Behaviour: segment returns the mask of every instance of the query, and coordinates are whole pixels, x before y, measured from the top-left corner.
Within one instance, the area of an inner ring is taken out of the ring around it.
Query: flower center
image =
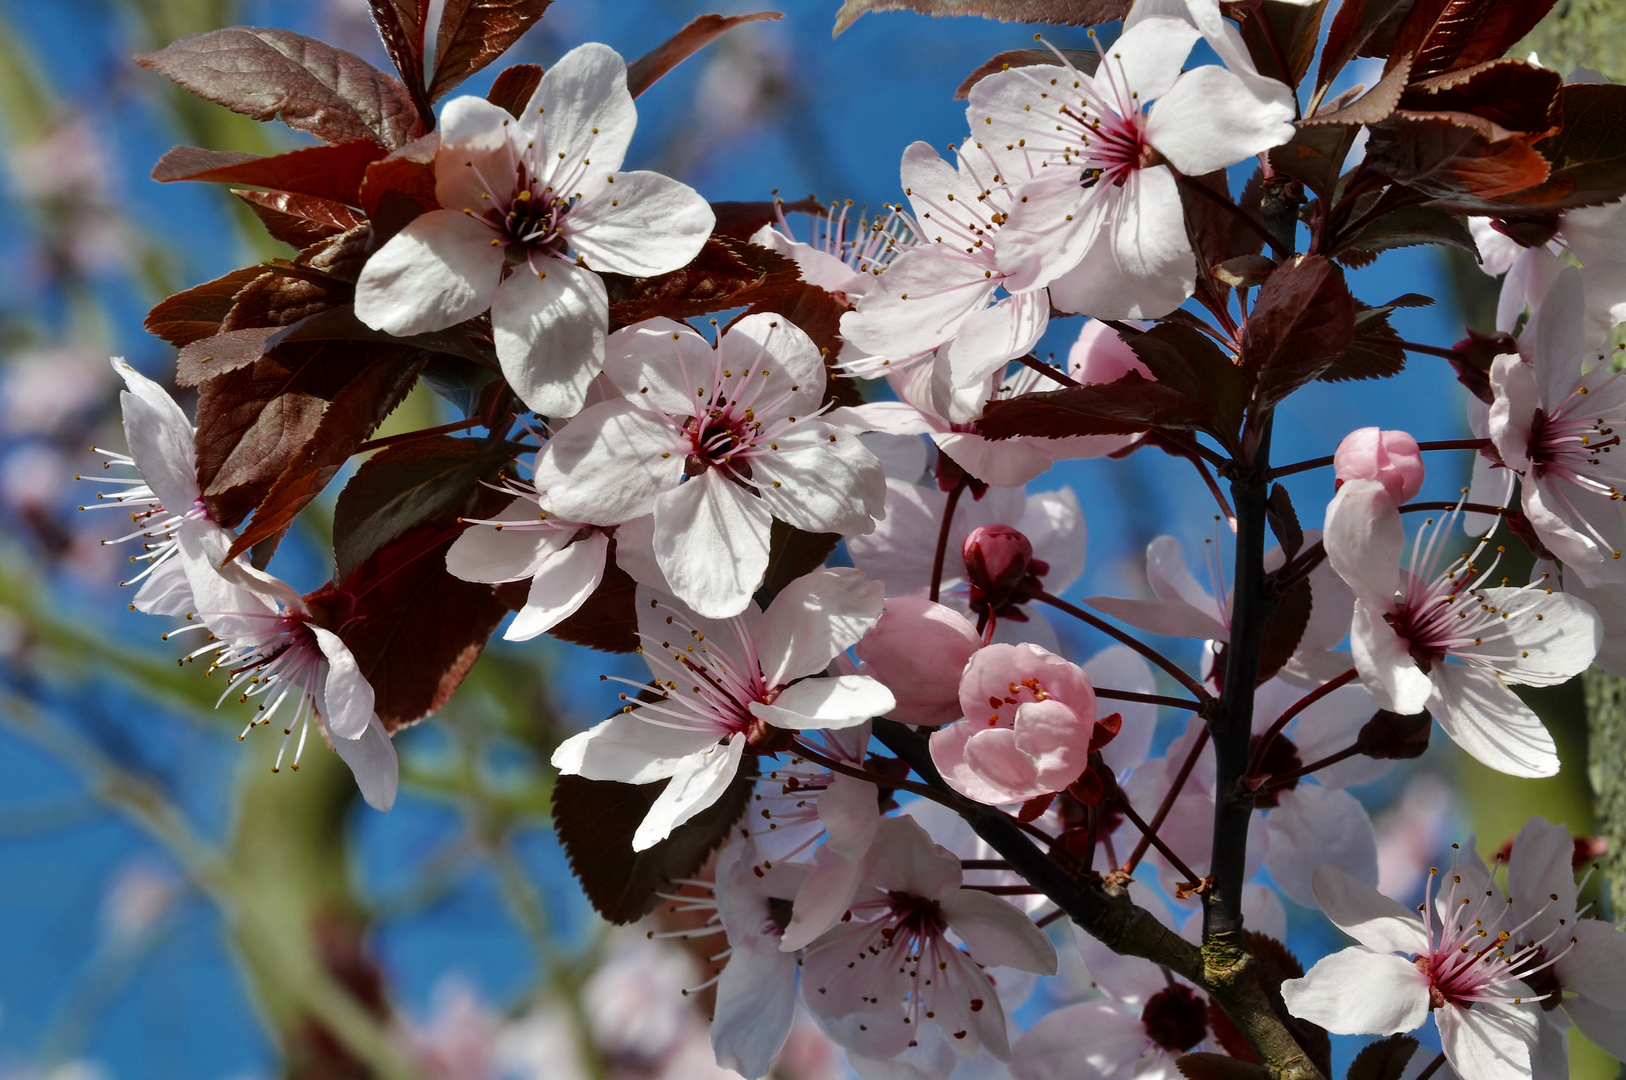
[[[1176,984],[1152,996],[1143,1009],[1141,1021],[1149,1038],[1161,1048],[1172,1053],[1184,1053],[1199,1044],[1207,1035],[1209,1006],[1206,1000],[1197,996],[1189,987]]]
[[[735,417],[726,409],[713,409],[705,418],[689,418],[684,430],[690,445],[690,452],[685,456],[684,473],[689,479],[698,476],[714,466],[727,466],[742,479],[750,480],[751,470],[748,461],[733,462],[737,453],[754,445],[753,437],[760,427],[749,409],[740,417]]]
[[[1539,408],[1534,415],[1528,453],[1536,478],[1542,478],[1550,473],[1612,498],[1619,498],[1619,491],[1612,485],[1592,476],[1605,467],[1603,457],[1622,441],[1607,418],[1589,419],[1565,415],[1568,402],[1551,414]]]

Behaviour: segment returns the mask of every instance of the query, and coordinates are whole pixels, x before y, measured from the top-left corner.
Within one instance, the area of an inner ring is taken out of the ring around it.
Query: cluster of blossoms
[[[1445,219],[1438,236],[1471,235],[1455,215],[1548,180],[1492,191],[1468,168],[1448,184],[1393,147],[1435,94],[1475,122],[1499,107],[1453,89],[1514,23],[1489,21],[1435,40],[1432,21],[1399,34],[1413,49],[1372,92],[1302,107],[1271,24],[1232,25],[1213,0],[1140,0],[1112,45],[1004,61],[969,85],[966,136],[944,156],[920,141],[902,155],[903,203],[871,222],[832,212],[803,243],[781,207],[710,203],[675,179],[622,169],[648,70],[595,43],[442,109],[439,131],[394,138],[366,168],[416,177],[393,204],[366,189],[338,206],[358,222],[306,249],[287,277],[331,276],[342,304],[184,342],[183,369],[207,384],[197,428],[157,385],[120,363],[132,481],[107,501],[133,511],[147,567],[132,606],[207,634],[197,651],[301,753],[313,726],[350,765],[369,804],[387,810],[396,795],[393,732],[439,707],[509,607],[508,640],[555,636],[642,655],[648,679],[621,679],[613,715],[556,747],[558,829],[595,905],[625,923],[669,899],[724,939],[710,1039],[718,1066],[763,1078],[805,1011],[863,1076],[1165,1077],[1221,1075],[1192,1053],[1259,1059],[1309,1033],[1396,1035],[1436,1018],[1445,1063],[1469,1080],[1561,1075],[1568,1023],[1623,1052],[1622,936],[1579,905],[1567,831],[1536,820],[1512,844],[1505,895],[1471,849],[1432,879],[1418,914],[1379,893],[1378,832],[1352,789],[1425,752],[1434,721],[1468,756],[1513,777],[1551,777],[1561,764],[1545,725],[1511,688],[1561,684],[1598,662],[1626,672],[1626,476],[1614,464],[1626,399],[1605,347],[1625,304],[1614,289],[1622,175],[1592,209],[1563,207],[1539,230],[1513,211],[1477,231],[1513,240],[1501,333],[1445,349],[1473,397],[1474,439],[1420,444],[1406,432],[1361,428],[1325,459],[1271,467],[1271,411],[1307,381],[1390,376],[1406,359],[1384,308],[1356,302],[1339,270],[1382,251],[1368,219],[1393,204]],[[219,439],[212,350],[250,338],[270,351],[230,362],[258,366],[343,324],[354,343],[393,338],[430,381],[486,436],[422,432],[370,459],[343,496],[388,519],[442,453],[462,482],[416,519],[336,539],[336,581],[303,596],[251,560],[290,504],[280,475],[243,529],[241,461],[202,461]],[[1026,490],[1058,461],[1155,450],[1189,461],[1235,537],[1212,545],[1206,589],[1170,535],[1146,546],[1147,596],[1061,597],[1084,572],[1084,504],[1069,487]],[[1361,943],[1295,974],[1280,960],[1282,1013],[1265,1013],[1204,966],[1209,953],[1280,945],[1286,919],[1277,892],[1326,916]],[[1048,924],[1065,914],[1098,995],[1018,1030],[1012,1012],[1061,962]],[[1460,499],[1421,503],[1425,452],[1469,449],[1480,463]],[[1331,466],[1319,530],[1305,530],[1279,477]],[[408,576],[497,611],[482,623],[450,602],[422,611],[390,584]],[[651,856],[681,864],[665,888],[629,898],[625,866]],[[1077,618],[1116,643],[1078,664],[1050,618]],[[1052,321],[1086,316],[1063,365],[1031,355]],[[375,629],[406,612],[433,646],[414,652]],[[1202,643],[1193,672],[1135,633]],[[643,786],[647,808],[623,831],[604,806]],[[1512,534],[1539,556],[1528,581],[1502,569]],[[421,701],[403,704],[418,658],[444,654]],[[1190,716],[1178,737],[1154,754],[1159,710]],[[1256,162],[1255,182],[1233,200],[1224,170]],[[1567,108],[1558,79],[1532,63],[1515,65]],[[1294,1077],[1330,1068],[1307,1040]],[[697,330],[698,315],[742,308],[728,323]],[[342,237],[356,242],[351,276],[340,276]],[[1221,62],[1187,66],[1199,42]]]

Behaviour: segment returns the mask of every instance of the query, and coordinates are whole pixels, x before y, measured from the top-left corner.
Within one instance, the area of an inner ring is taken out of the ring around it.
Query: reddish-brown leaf
[[[782,19],[780,12],[763,11],[744,15],[728,16],[712,14],[698,16],[670,39],[628,65],[627,77],[630,93],[636,98],[667,73],[719,36],[740,25],[751,22]]]
[[[1349,61],[1358,55],[1388,57],[1393,53],[1393,39],[1415,0],[1342,0],[1329,29],[1316,81],[1317,91],[1329,85]]]
[[[754,763],[749,758],[716,803],[674,830],[669,838],[640,853],[632,851],[631,839],[666,782],[641,785],[589,780],[579,776],[560,776],[554,783],[552,816],[555,830],[586,896],[601,915],[617,925],[633,922],[654,910],[661,901],[659,893],[672,891],[675,882],[697,872],[745,813],[756,778]]]
[[[520,116],[539,85],[544,72],[542,67],[535,64],[524,63],[512,65],[499,73],[487,95],[487,100],[502,107],[516,118]]]
[[[434,140],[424,139],[415,142],[367,166],[359,193],[359,204],[372,220],[376,242],[381,244],[422,213],[439,208],[433,164],[435,149]]]
[[[1052,438],[1082,435],[1133,434],[1157,428],[1187,430],[1209,427],[1215,418],[1212,403],[1130,372],[1113,383],[1095,384],[992,401],[977,424],[977,433],[994,439],[1029,436]]]
[[[1412,81],[1399,100],[1398,108],[1419,113],[1471,113],[1506,130],[1539,139],[1556,132],[1561,121],[1559,95],[1564,81],[1558,72],[1516,60],[1503,58],[1429,78]]]
[[[631,653],[639,647],[635,601],[636,583],[626,572],[612,564],[607,564],[604,576],[598,588],[576,612],[554,626],[548,633],[561,640],[606,652]],[[517,598],[516,608],[525,602],[524,595]]]
[[[367,346],[365,363],[327,401],[306,439],[294,450],[271,484],[249,523],[234,541],[229,554],[234,556],[283,533],[302,509],[316,497],[355,451],[410,391],[425,360],[424,354],[403,347]]]
[[[1428,244],[1438,244],[1456,247],[1478,256],[1477,245],[1470,231],[1460,217],[1432,207],[1414,205],[1401,207],[1369,222],[1353,233],[1341,236],[1327,252],[1348,265],[1363,265],[1371,260],[1360,261],[1360,257],[1395,248]]]
[[[1308,70],[1320,41],[1320,31],[1327,0],[1315,0],[1308,4],[1275,4],[1254,6],[1240,22],[1241,35],[1260,73],[1297,87]]]
[[[1436,199],[1453,200],[1463,198],[1491,201],[1542,184],[1550,177],[1550,163],[1525,140],[1477,117],[1459,112],[1442,116],[1398,113],[1371,129],[1366,161],[1370,168]]]
[[[393,150],[419,133],[419,116],[405,85],[351,53],[285,29],[233,27],[184,38],[161,50],[136,58],[141,67],[154,69],[201,97],[261,121],[277,120],[333,144],[368,139]]]
[[[152,171],[152,178],[158,182],[189,181],[221,182],[270,188],[333,200],[350,205],[359,205],[359,195],[367,166],[385,155],[385,150],[369,140],[360,140],[337,145],[309,147],[270,157],[213,151],[187,146],[173,148],[161,158]]]
[[[651,278],[631,278],[604,274],[609,292],[609,320],[611,330],[659,315],[680,320],[734,307],[773,302],[801,282],[795,262],[759,246],[713,235],[693,261],[677,271]]]
[[[1268,407],[1325,371],[1349,347],[1355,331],[1355,302],[1349,291],[1341,269],[1321,256],[1305,256],[1283,264],[1259,291],[1242,333],[1241,365],[1254,379],[1254,401],[1260,406]]]
[[[803,282],[798,282],[777,291],[774,297],[756,303],[740,316],[762,313],[777,313],[804,331],[819,349],[825,364],[827,377],[826,400],[838,406],[853,406],[863,402],[856,380],[838,375],[834,365],[841,351],[840,319],[849,308],[848,304],[820,287]]]
[[[445,554],[462,530],[455,520],[442,518],[417,527],[383,547],[337,584],[336,591],[354,597],[354,608],[340,634],[375,693],[375,710],[386,728],[392,732],[434,713],[454,693],[508,610],[491,585],[463,581],[446,572]]]
[[[954,96],[956,100],[966,100],[972,87],[989,75],[1012,68],[1043,65],[1061,66],[1061,62],[1056,53],[1046,49],[1019,49],[999,52],[970,73],[958,87]],[[1099,64],[1100,54],[1094,51],[1078,50],[1058,50],[1075,69],[1086,74],[1094,74]]]
[[[1175,322],[1163,322],[1142,333],[1124,334],[1124,340],[1161,386],[1206,404],[1212,417],[1204,425],[1223,441],[1229,438],[1240,424],[1248,401],[1249,389],[1248,379],[1228,354],[1221,350],[1209,336],[1195,327]]]
[[[299,276],[281,269],[265,272],[239,292],[231,310],[220,326],[223,332],[262,327],[286,327],[350,299],[352,291],[345,282],[318,277]]]
[[[260,219],[271,236],[297,249],[302,249],[320,240],[363,224],[366,219],[342,203],[335,200],[284,191],[258,191],[232,189],[232,194],[247,204]]]
[[[472,514],[486,490],[481,481],[496,481],[500,473],[512,464],[512,454],[505,443],[489,444],[483,439],[436,436],[414,439],[382,449],[364,462],[339,495],[334,513],[333,530],[336,576],[344,578],[378,550],[426,521]]]
[[[230,330],[191,342],[181,348],[177,361],[175,381],[178,386],[192,387],[256,362],[268,352],[282,327],[266,326]]]
[[[1414,77],[1422,78],[1472,66],[1501,56],[1535,27],[1556,0],[1418,0],[1397,32],[1393,48],[1397,54],[1415,54]]]
[[[1278,595],[1276,605],[1266,622],[1259,655],[1257,685],[1261,685],[1277,674],[1294,653],[1307,627],[1312,608],[1312,596],[1308,580],[1300,580],[1291,587]]]
[[[431,0],[369,0],[369,6],[381,39],[417,108],[423,131],[434,127],[435,120],[424,82],[425,34]]]
[[[181,346],[218,334],[222,322],[230,311],[238,291],[265,272],[260,265],[237,270],[220,278],[199,285],[169,297],[151,309],[144,322],[145,328],[154,335],[176,346]]]
[[[1463,212],[1510,215],[1522,209],[1539,213],[1604,203],[1626,195],[1626,87],[1609,84],[1577,84],[1564,87],[1559,101],[1564,126],[1560,133],[1537,144],[1536,148],[1552,165],[1548,181],[1497,201],[1463,207]]]
[[[950,16],[977,15],[1003,22],[1044,22],[1061,25],[1090,26],[1122,19],[1131,7],[1130,0],[845,0],[835,19],[834,35],[839,35],[861,16],[871,12],[910,10],[937,17]]]
[[[470,76],[492,63],[542,17],[552,0],[447,0],[437,33],[434,68],[428,91],[430,100],[437,100]]]
[[[1267,1080],[1269,1074],[1261,1064],[1210,1052],[1197,1052],[1182,1055],[1175,1060],[1175,1064],[1180,1073],[1189,1080]]]

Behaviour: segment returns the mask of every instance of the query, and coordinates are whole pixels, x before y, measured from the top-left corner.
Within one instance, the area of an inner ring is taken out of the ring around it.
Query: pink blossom
[[[1339,484],[1354,479],[1376,480],[1383,484],[1397,504],[1404,503],[1413,498],[1421,488],[1424,477],[1424,466],[1418,444],[1408,433],[1401,431],[1382,431],[1375,426],[1354,430],[1341,441],[1334,455],[1335,476]]]
[[[1062,790],[1085,769],[1095,730],[1096,700],[1090,680],[1080,668],[1033,645],[992,645],[976,654],[966,668],[960,684],[960,706],[966,719],[932,734],[930,744],[932,759],[951,787],[970,798],[993,805],[1007,804]]]

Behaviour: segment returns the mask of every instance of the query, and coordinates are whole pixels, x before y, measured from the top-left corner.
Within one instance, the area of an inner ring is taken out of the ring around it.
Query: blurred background
[[[122,532],[123,515],[88,512],[103,459],[90,446],[123,450],[110,354],[167,381],[174,351],[140,327],[144,311],[163,296],[258,260],[286,254],[221,187],[150,182],[150,165],[174,143],[266,154],[300,139],[195,99],[130,60],[187,34],[238,24],[291,27],[388,65],[361,0],[0,0],[0,559],[0,1079],[104,1080],[701,1078],[716,1077],[704,1021],[703,954],[601,923],[581,897],[547,823],[552,746],[615,707],[597,674],[639,674],[639,664],[547,640],[492,646],[442,714],[401,736],[403,795],[388,816],[367,810],[334,756],[317,750],[298,773],[268,771],[276,740],[261,732],[236,740],[246,717],[160,636],[165,626],[127,610],[128,549],[100,543]],[[1034,26],[872,14],[832,41],[835,0],[787,0],[783,22],[749,25],[722,38],[645,94],[628,167],[666,171],[715,200],[816,196],[874,207],[898,199],[897,160],[910,141],[959,142],[966,126],[954,87],[992,53],[1031,45]],[[1358,792],[1377,822],[1384,891],[1414,901],[1429,863],[1460,838],[1493,853],[1532,812],[1590,833],[1581,693],[1573,684],[1531,697],[1557,735],[1566,770],[1550,782],[1507,781],[1468,761],[1447,742]],[[1211,541],[1229,559],[1205,491],[1185,464],[1144,451],[1123,461],[1068,463],[1033,486],[1073,486],[1089,519],[1089,563],[1070,596],[1144,594],[1143,549],[1154,535],[1173,532],[1196,558]],[[1317,385],[1294,398],[1277,423],[1275,456],[1282,462],[1328,454],[1345,431],[1372,423],[1431,440],[1466,436],[1465,396],[1442,361],[1418,356],[1402,378],[1378,384]],[[630,58],[656,46],[698,13],[753,10],[730,0],[559,0],[511,54],[463,88],[481,94],[505,62],[550,63],[577,43],[602,40]],[[1357,295],[1373,304],[1416,290],[1441,303],[1394,316],[1403,337],[1442,346],[1490,323],[1495,285],[1468,260],[1409,248],[1351,275]],[[325,521],[342,476],[284,544],[271,569],[305,591],[325,581],[332,568]],[[808,1024],[798,1028],[775,1075],[791,1080],[848,1076],[839,1054]],[[1290,945],[1311,958],[1337,946],[1336,932],[1315,912],[1289,907]],[[1307,525],[1317,522],[1332,486],[1326,470],[1296,475],[1289,485]],[[1020,1020],[1085,993],[1078,965],[1040,986]],[[444,404],[420,389],[380,434],[445,422]],[[1437,455],[1424,497],[1449,498],[1467,481],[1467,456]],[[1576,1041],[1574,1076],[1613,1076],[1615,1064]],[[1066,651],[1082,660],[1105,642],[1061,626]],[[1057,322],[1040,349],[1064,355],[1079,325]],[[1083,31],[1046,30],[1059,48],[1086,46]],[[1167,715],[1160,742],[1174,738],[1185,718]],[[1194,665],[1194,642],[1162,643]]]

